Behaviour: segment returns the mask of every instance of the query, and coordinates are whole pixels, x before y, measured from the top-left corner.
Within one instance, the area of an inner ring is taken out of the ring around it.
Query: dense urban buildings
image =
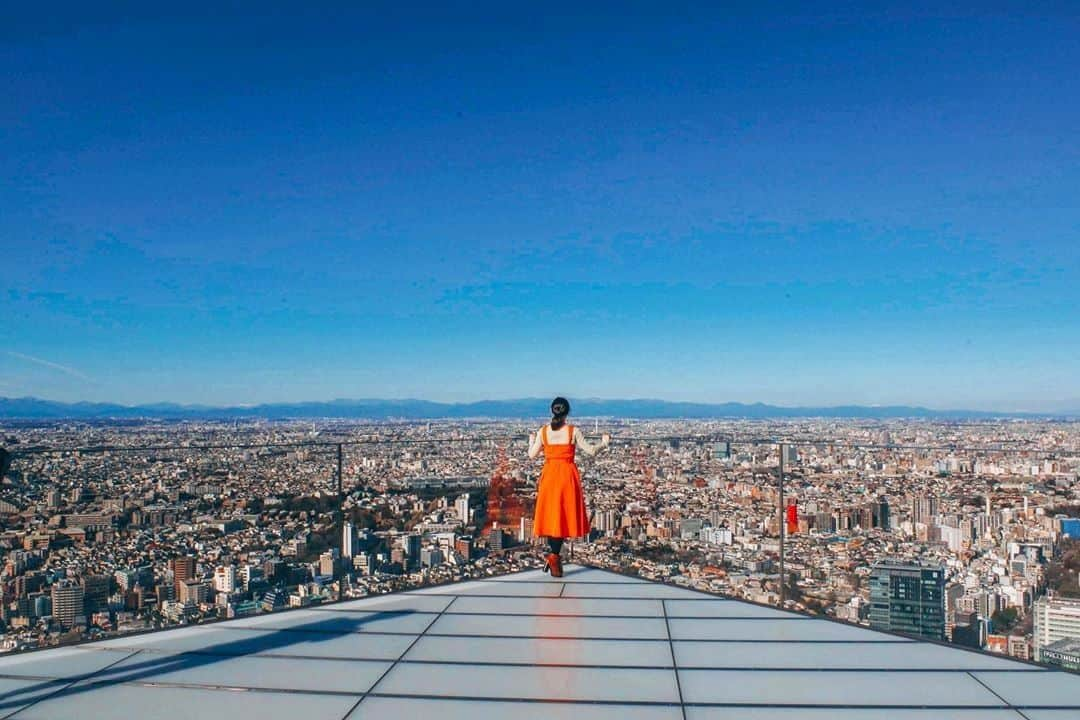
[[[530,516],[540,464],[526,459],[525,435],[540,422],[481,420],[442,422],[252,422],[121,423],[25,422],[0,426],[0,441],[14,459],[0,487],[2,646],[11,651],[133,631],[206,622],[538,566]],[[1066,620],[1079,597],[1080,550],[1070,532],[1080,514],[1080,424],[1063,422],[1021,421],[982,422],[798,420],[637,421],[603,418],[581,422],[584,428],[613,434],[613,447],[592,458],[579,458],[594,532],[563,550],[578,561],[659,580],[1019,657],[1068,664],[1078,632]],[[778,484],[782,452],[785,482],[783,509]],[[780,576],[780,532],[784,533],[784,578]],[[337,443],[344,453],[339,483]]]

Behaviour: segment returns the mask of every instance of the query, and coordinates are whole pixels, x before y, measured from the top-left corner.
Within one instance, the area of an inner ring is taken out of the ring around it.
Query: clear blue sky
[[[1080,19],[1076,9],[969,11],[872,7],[753,3],[721,10],[667,2],[584,13],[575,4],[401,9],[399,3],[356,10],[188,10],[48,10],[48,18],[7,10],[0,40],[0,395],[82,400],[242,403],[358,397],[412,397],[453,400],[551,395],[757,401],[787,404],[906,403],[978,409],[1055,410],[1080,408]]]

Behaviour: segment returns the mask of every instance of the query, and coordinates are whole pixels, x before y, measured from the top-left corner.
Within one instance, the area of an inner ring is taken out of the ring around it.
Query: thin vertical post
[[[343,493],[343,443],[337,443],[337,464],[336,468],[337,476],[337,487],[339,511],[343,522],[344,522]]]
[[[786,524],[784,490],[784,465],[785,443],[778,444],[779,450],[779,505],[778,509],[779,521],[779,563],[780,585],[780,607],[784,606],[786,601],[785,572],[785,530]]]

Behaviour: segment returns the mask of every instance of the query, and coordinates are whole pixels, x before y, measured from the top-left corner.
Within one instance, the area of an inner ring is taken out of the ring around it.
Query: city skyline
[[[170,419],[222,419],[228,417],[278,419],[303,418],[377,419],[382,418],[425,420],[468,418],[524,419],[545,416],[548,398],[489,398],[466,402],[442,402],[416,398],[338,398],[322,401],[228,405],[188,404],[165,402],[128,405],[116,403],[66,403],[31,397],[11,398],[0,395],[0,419],[103,419],[124,417]],[[1080,409],[1052,411],[1010,411],[963,408],[933,408],[909,405],[867,405],[785,406],[762,403],[725,402],[721,403],[671,401],[658,398],[622,398],[572,397],[576,416],[589,418],[664,419],[746,418],[751,419],[816,418],[898,420],[918,418],[936,419],[1057,418],[1066,420],[1080,418]]]
[[[640,8],[632,14],[549,7],[543,16],[494,5],[469,8],[292,10],[270,3],[256,16],[239,10],[113,11],[14,11],[0,34],[5,94],[0,110],[0,229],[6,271],[0,309],[0,396],[95,402],[233,405],[356,397],[418,397],[447,402],[563,394],[584,397],[658,397],[674,401],[766,403],[785,406],[900,405],[1012,412],[1070,412],[1080,408],[1079,211],[1080,153],[1071,119],[1080,111],[1070,67],[1080,65],[1076,12],[821,8]]]

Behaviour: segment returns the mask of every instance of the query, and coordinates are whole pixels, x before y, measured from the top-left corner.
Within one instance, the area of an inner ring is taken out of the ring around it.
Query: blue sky
[[[977,409],[1060,410],[1080,408],[1080,45],[1080,15],[1073,9],[971,11],[824,5],[813,13],[780,3],[708,8],[675,3],[614,5],[585,14],[572,5],[513,9],[505,4],[449,8],[366,4],[363,10],[178,10],[50,11],[49,17],[15,16],[0,33],[0,114],[0,395],[136,402],[244,403],[358,397],[417,397],[452,400],[548,395],[758,401],[782,404],[905,403]]]

